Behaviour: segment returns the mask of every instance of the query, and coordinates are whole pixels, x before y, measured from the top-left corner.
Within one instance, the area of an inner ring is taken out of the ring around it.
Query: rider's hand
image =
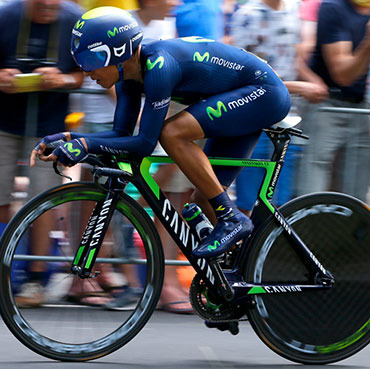
[[[30,160],[30,165],[32,168],[35,164],[37,156],[39,156],[39,159],[43,161],[50,161],[49,156],[44,155],[44,151],[48,148],[53,150],[65,142],[71,139],[69,131],[63,133],[59,133],[47,136],[38,142],[34,148],[31,153]]]
[[[82,138],[80,139],[75,139],[63,144],[57,147],[50,156],[50,160],[55,161],[64,166],[71,167],[83,160],[88,156],[86,141]]]

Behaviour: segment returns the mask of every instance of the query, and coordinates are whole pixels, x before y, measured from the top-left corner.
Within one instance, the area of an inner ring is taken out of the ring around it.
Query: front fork
[[[76,254],[72,263],[71,270],[73,274],[77,275],[81,278],[90,278],[95,276],[95,273],[91,272],[103,241],[115,209],[121,195],[121,191],[112,190],[110,189],[107,193],[106,198],[102,201],[97,202],[94,208],[83,234],[78,248]]]

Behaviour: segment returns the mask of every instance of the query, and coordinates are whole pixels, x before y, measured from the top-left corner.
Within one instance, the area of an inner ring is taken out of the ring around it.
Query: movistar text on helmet
[[[121,33],[131,29],[138,26],[138,23],[135,21],[127,25],[122,26],[118,28],[119,33]]]

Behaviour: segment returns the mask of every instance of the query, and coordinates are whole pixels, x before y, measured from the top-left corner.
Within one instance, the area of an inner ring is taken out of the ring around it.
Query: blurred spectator
[[[143,32],[144,38],[159,39],[175,38],[175,27],[174,20],[172,13],[176,7],[180,2],[180,0],[138,0],[139,5],[139,9],[131,12],[137,20]]]
[[[219,40],[223,37],[224,22],[222,8],[222,0],[182,0],[182,5],[178,6],[176,10],[176,27],[179,37],[195,36],[199,36],[212,39]]]
[[[28,153],[39,139],[37,138],[64,130],[64,122],[68,109],[68,93],[51,92],[55,89],[66,89],[77,88],[81,85],[83,78],[82,72],[79,72],[70,54],[70,33],[81,12],[79,6],[73,3],[61,0],[13,0],[3,5],[0,10],[0,106],[2,113],[0,117],[0,142],[2,149],[0,164],[1,171],[0,222],[7,223],[11,215],[10,210],[11,194],[17,169],[17,161]],[[30,283],[24,285],[17,301],[20,305],[30,306],[43,303],[43,290],[41,284],[44,272],[44,263],[32,262],[29,266]],[[55,175],[51,166],[40,161],[30,175],[29,195],[33,196],[59,183],[60,179]],[[49,231],[53,224],[53,219],[41,217],[31,232],[31,253],[38,254],[50,246]],[[32,241],[37,238],[37,243]]]
[[[366,108],[367,104],[365,100],[366,80],[369,68],[370,58],[370,35],[369,31],[370,9],[370,2],[351,0],[323,0],[319,12],[315,48],[309,63],[309,68],[323,79],[330,89],[330,98],[320,104],[310,107],[304,117],[304,128],[310,139],[299,166],[298,187],[299,194],[332,189],[331,185],[333,172],[339,174],[339,187],[333,189],[345,192],[365,201],[369,186],[370,176],[369,166],[370,156],[369,131],[369,116],[354,113],[326,112],[319,111],[321,107],[338,108]],[[342,160],[336,161],[338,153],[342,153]]]
[[[327,90],[327,86],[321,77],[310,69],[309,65],[309,61],[315,48],[316,43],[317,27],[318,13],[322,0],[303,0],[300,4],[299,15],[301,23],[301,39],[297,49],[297,56],[298,60],[297,64],[298,68],[298,77],[302,80],[314,82],[323,89]]]
[[[325,91],[317,90],[315,85],[297,81],[296,54],[296,47],[299,41],[300,27],[298,20],[298,1],[268,0],[251,0],[237,10],[232,18],[231,27],[231,36],[234,44],[256,54],[267,61],[277,72],[284,81],[288,81],[287,86],[290,92],[301,96],[312,101],[321,100],[325,95]],[[265,171],[258,168],[245,168],[236,179],[236,191],[238,207],[250,213],[254,205]],[[284,165],[280,177],[276,195],[276,203],[280,205],[291,199],[295,193],[294,184],[297,156],[300,146],[293,141],[286,154]],[[266,134],[262,133],[261,137],[253,153],[252,158],[270,159],[273,151],[273,146]],[[290,116],[297,114],[296,109],[297,96],[292,96],[292,108]]]
[[[143,31],[144,39],[163,39],[175,37],[176,33],[175,24],[171,14],[180,1],[176,0],[139,0],[140,9],[131,12],[138,22]],[[161,298],[159,305],[161,309],[169,312],[188,313],[192,311],[187,294],[179,283],[175,266],[166,266]],[[175,206],[177,205],[177,210],[181,212],[181,208],[189,197],[186,192],[188,181],[184,181],[180,173],[175,165],[160,165],[154,176],[155,179]],[[122,270],[128,280],[129,287],[126,289],[112,301],[105,306],[109,309],[119,309],[132,302],[137,295],[137,286],[134,269],[130,265],[125,265]],[[178,254],[178,249],[174,242],[158,219],[155,217],[154,221],[162,242],[166,259],[176,259]],[[159,145],[154,153],[157,155],[167,155]],[[169,114],[172,115],[178,112],[178,108],[171,104]]]

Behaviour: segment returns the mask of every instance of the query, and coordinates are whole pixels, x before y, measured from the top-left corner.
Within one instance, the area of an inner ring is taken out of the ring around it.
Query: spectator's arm
[[[81,71],[75,71],[67,74],[63,74],[64,88],[67,89],[73,89],[80,88],[83,82],[84,78],[83,72]]]
[[[318,103],[322,101],[328,97],[328,89],[326,85],[323,85],[305,81],[284,81],[284,82],[290,94],[295,94],[299,95],[305,99],[312,103]]]
[[[367,73],[369,69],[370,59],[370,29],[369,31],[370,24],[368,23],[367,28],[367,32],[363,40],[354,51],[352,51],[353,45],[351,41],[343,41],[322,45],[323,56],[329,71],[333,80],[340,85],[344,86],[348,86]]]
[[[321,85],[326,85],[323,81],[317,74],[313,72],[309,66],[309,61],[314,50],[316,44],[317,22],[303,20],[301,23],[301,30],[300,35],[301,40],[297,46],[297,56],[296,61],[297,65],[298,77],[299,80],[307,81]]]

